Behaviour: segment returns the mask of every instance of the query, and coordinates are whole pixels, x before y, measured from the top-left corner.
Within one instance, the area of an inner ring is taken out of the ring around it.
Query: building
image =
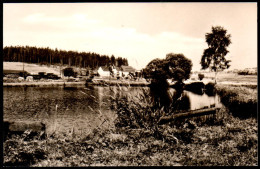
[[[110,73],[109,67],[105,66],[100,66],[97,71],[98,74],[102,77],[110,77],[111,75],[111,71]]]
[[[111,69],[112,69],[110,72],[110,68],[107,66],[101,66],[97,69],[97,73],[101,76],[100,77],[106,78],[104,77],[126,77],[131,73],[135,74],[135,69],[130,66],[124,66],[118,67],[112,66]]]
[[[120,68],[119,75],[122,77],[126,77],[131,73],[135,74],[135,69],[133,67],[129,66],[121,66]]]

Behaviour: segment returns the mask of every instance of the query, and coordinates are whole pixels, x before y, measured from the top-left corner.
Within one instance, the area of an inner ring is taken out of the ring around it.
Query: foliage
[[[188,79],[190,76],[192,66],[192,62],[182,54],[178,54],[170,53],[168,54],[167,54],[165,59],[158,59],[158,58],[153,60],[148,64],[144,70],[143,69],[146,78],[150,78],[152,79],[152,83],[165,85],[167,79],[171,79],[178,82],[182,82],[184,80]]]
[[[210,33],[206,33],[205,37],[206,39],[206,43],[208,44],[208,48],[204,50],[201,60],[200,64],[201,62],[202,69],[206,69],[208,68],[213,71],[215,72],[230,68],[229,62],[230,64],[230,60],[226,60],[225,56],[226,56],[229,51],[228,52],[227,47],[231,44],[231,40],[230,39],[231,35],[229,34],[227,34],[227,30],[220,26],[215,26],[217,27],[212,27],[212,32]]]
[[[156,110],[152,109],[152,99],[149,94],[148,90],[143,89],[143,93],[136,96],[128,96],[117,97],[113,98],[113,102],[112,107],[117,113],[117,119],[115,123],[116,127],[126,127],[128,126],[132,128],[140,128],[140,127],[144,128],[148,128],[154,126],[154,124],[156,124],[159,119],[162,112],[162,110]]]
[[[209,83],[205,85],[205,93],[209,96],[215,96],[216,92],[216,88],[215,85],[216,87],[215,83],[209,82]]]
[[[120,67],[122,65],[128,65],[128,60],[125,58],[119,57],[115,58],[114,54],[110,57],[106,55],[102,55],[92,52],[86,52],[68,51],[55,49],[55,50],[48,48],[44,48],[25,46],[10,46],[8,47],[4,47],[3,50],[3,61],[16,62],[38,63],[41,64],[60,64],[64,65],[65,64],[70,66],[87,67],[94,69],[98,66],[113,65]]]
[[[64,72],[64,76],[69,76],[67,77],[74,76],[75,76],[76,71],[75,73],[73,69],[74,68],[66,68],[62,71]]]

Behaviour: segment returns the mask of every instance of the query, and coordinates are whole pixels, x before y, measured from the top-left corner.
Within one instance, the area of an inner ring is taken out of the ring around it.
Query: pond
[[[65,88],[63,86],[59,87],[3,87],[3,108],[4,113],[3,116],[4,120],[18,121],[23,120],[41,121],[47,124],[47,133],[50,133],[54,131],[64,136],[69,133],[74,133],[83,135],[89,132],[94,128],[99,127],[110,127],[112,121],[116,118],[116,114],[110,109],[111,101],[111,97],[117,97],[119,93],[120,95],[127,94],[133,96],[141,92],[143,88],[139,87],[103,87],[99,86],[89,87],[69,87]],[[216,103],[216,106],[221,106],[218,96],[209,96],[206,94],[201,95],[195,94],[189,91],[184,91],[183,94],[189,99],[188,104],[191,110],[205,107]],[[105,119],[110,119],[110,121],[106,121]],[[174,92],[173,88],[170,92]]]

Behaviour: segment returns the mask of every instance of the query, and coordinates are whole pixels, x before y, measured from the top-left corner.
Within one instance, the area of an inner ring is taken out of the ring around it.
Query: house
[[[119,73],[121,77],[126,77],[127,76],[131,73],[135,74],[133,73],[135,73],[135,69],[133,67],[129,66],[121,66],[120,69]]]
[[[100,77],[104,78],[107,77],[126,77],[131,73],[135,74],[135,69],[130,66],[123,66],[119,67],[113,66],[111,68],[107,66],[101,66],[97,69],[97,73],[101,76]],[[109,70],[112,69],[111,71]],[[112,70],[112,74],[111,72]]]
[[[111,73],[109,69],[109,67],[105,66],[100,66],[97,71],[98,74],[102,77],[110,77]]]

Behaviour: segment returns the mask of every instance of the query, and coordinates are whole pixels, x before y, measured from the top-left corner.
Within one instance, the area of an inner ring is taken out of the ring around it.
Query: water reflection
[[[199,108],[210,107],[211,105],[215,105],[215,107],[221,107],[222,105],[220,101],[220,99],[218,95],[216,95],[210,96],[205,93],[201,95],[196,94],[189,91],[184,91],[185,94],[187,94],[190,100],[190,110],[201,109]]]

